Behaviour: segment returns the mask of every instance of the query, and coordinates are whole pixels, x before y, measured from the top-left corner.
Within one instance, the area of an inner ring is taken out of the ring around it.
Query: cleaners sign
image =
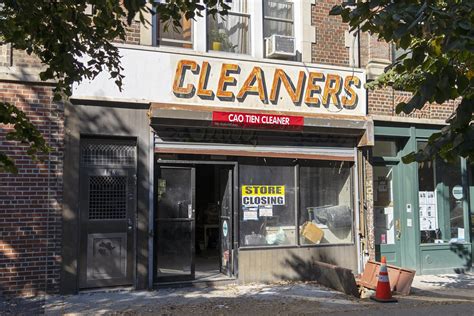
[[[242,206],[259,205],[285,205],[285,185],[242,185]]]
[[[261,128],[294,129],[302,128],[304,124],[304,117],[300,116],[276,115],[252,113],[230,112],[213,111],[213,126],[238,127],[257,127]]]

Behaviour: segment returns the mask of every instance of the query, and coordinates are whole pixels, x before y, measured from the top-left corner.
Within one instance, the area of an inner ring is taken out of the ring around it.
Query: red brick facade
[[[19,171],[17,175],[0,173],[0,296],[20,295],[25,296],[32,296],[44,293],[57,293],[59,288],[61,263],[63,170],[64,114],[63,104],[52,102],[52,86],[41,83],[25,83],[20,80],[10,81],[0,79],[0,101],[12,103],[23,110],[42,133],[52,150],[43,162],[34,161],[26,154],[27,146],[5,140],[5,136],[11,127],[0,126],[0,149],[14,159]],[[41,66],[39,60],[23,51],[11,50],[8,44],[0,47],[0,67],[15,67],[19,71],[16,75],[21,78],[21,72],[36,73]],[[139,45],[140,37],[140,24],[135,20],[127,30],[126,43]]]
[[[61,234],[62,172],[63,158],[62,160],[64,132],[63,128],[64,116],[62,104],[52,103],[52,92],[50,86],[19,83],[0,82],[0,100],[11,103],[23,110],[42,133],[53,150],[43,162],[32,161],[26,152],[27,146],[5,140],[5,135],[9,129],[3,126],[0,132],[2,151],[6,151],[14,159],[19,170],[17,175],[0,173],[0,295],[20,294],[28,296],[46,292],[55,292],[58,288],[61,254]]]
[[[323,1],[316,1],[312,8],[312,23],[316,29],[316,41],[313,45],[312,50],[312,61],[315,63],[342,66],[349,66],[349,50],[345,45],[345,33],[348,28],[342,22],[341,17],[329,16],[329,12],[334,5],[340,2],[336,0],[325,0]]]

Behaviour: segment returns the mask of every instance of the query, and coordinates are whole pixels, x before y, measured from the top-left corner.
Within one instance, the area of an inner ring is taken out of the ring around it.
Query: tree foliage
[[[474,161],[474,127],[473,123],[474,97],[474,0],[447,0],[443,1],[429,0],[376,0],[372,1],[346,1],[332,9],[330,15],[340,15],[344,22],[348,22],[352,30],[359,29],[363,32],[368,32],[389,43],[393,43],[399,49],[407,51],[396,59],[392,65],[386,68],[385,73],[368,86],[372,88],[384,86],[391,86],[395,89],[412,92],[411,100],[396,105],[396,112],[409,114],[418,109],[422,109],[428,102],[441,104],[449,101],[459,103],[456,110],[447,121],[448,125],[430,137],[427,145],[423,150],[404,156],[404,162],[421,161],[430,159],[437,155],[446,160],[451,161],[460,156],[468,158],[470,162]]]
[[[206,14],[226,14],[229,8],[223,0],[166,0],[156,4],[154,0],[1,0],[0,5],[0,44],[10,44],[13,49],[23,50],[36,56],[45,66],[40,75],[41,81],[54,80],[54,100],[58,101],[71,95],[72,85],[84,79],[93,80],[101,71],[107,71],[121,90],[123,77],[118,48],[113,44],[113,40],[125,40],[127,27],[137,18],[143,23],[147,23],[145,19],[145,13],[158,13],[161,20],[178,28],[182,12],[189,19],[203,15],[207,7]],[[29,146],[28,153],[35,159],[37,153],[47,153],[51,150],[40,133],[21,110],[8,103],[0,102],[0,124],[14,126],[13,130],[7,134],[7,140],[16,140]],[[17,172],[14,161],[4,153],[0,153],[0,170]],[[87,10],[91,5],[93,9],[92,14]],[[86,63],[81,56],[88,56]]]

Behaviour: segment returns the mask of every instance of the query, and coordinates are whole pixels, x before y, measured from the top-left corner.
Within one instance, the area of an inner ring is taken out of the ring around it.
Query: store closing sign
[[[285,205],[285,185],[242,185],[242,206],[259,205]]]

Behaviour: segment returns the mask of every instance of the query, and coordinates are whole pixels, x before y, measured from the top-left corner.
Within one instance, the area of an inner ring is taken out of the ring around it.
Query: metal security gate
[[[85,288],[121,285],[131,285],[133,281],[133,265],[135,238],[136,198],[136,183],[137,157],[136,142],[128,140],[98,139],[81,139],[79,183],[80,232],[79,275],[79,288]]]

